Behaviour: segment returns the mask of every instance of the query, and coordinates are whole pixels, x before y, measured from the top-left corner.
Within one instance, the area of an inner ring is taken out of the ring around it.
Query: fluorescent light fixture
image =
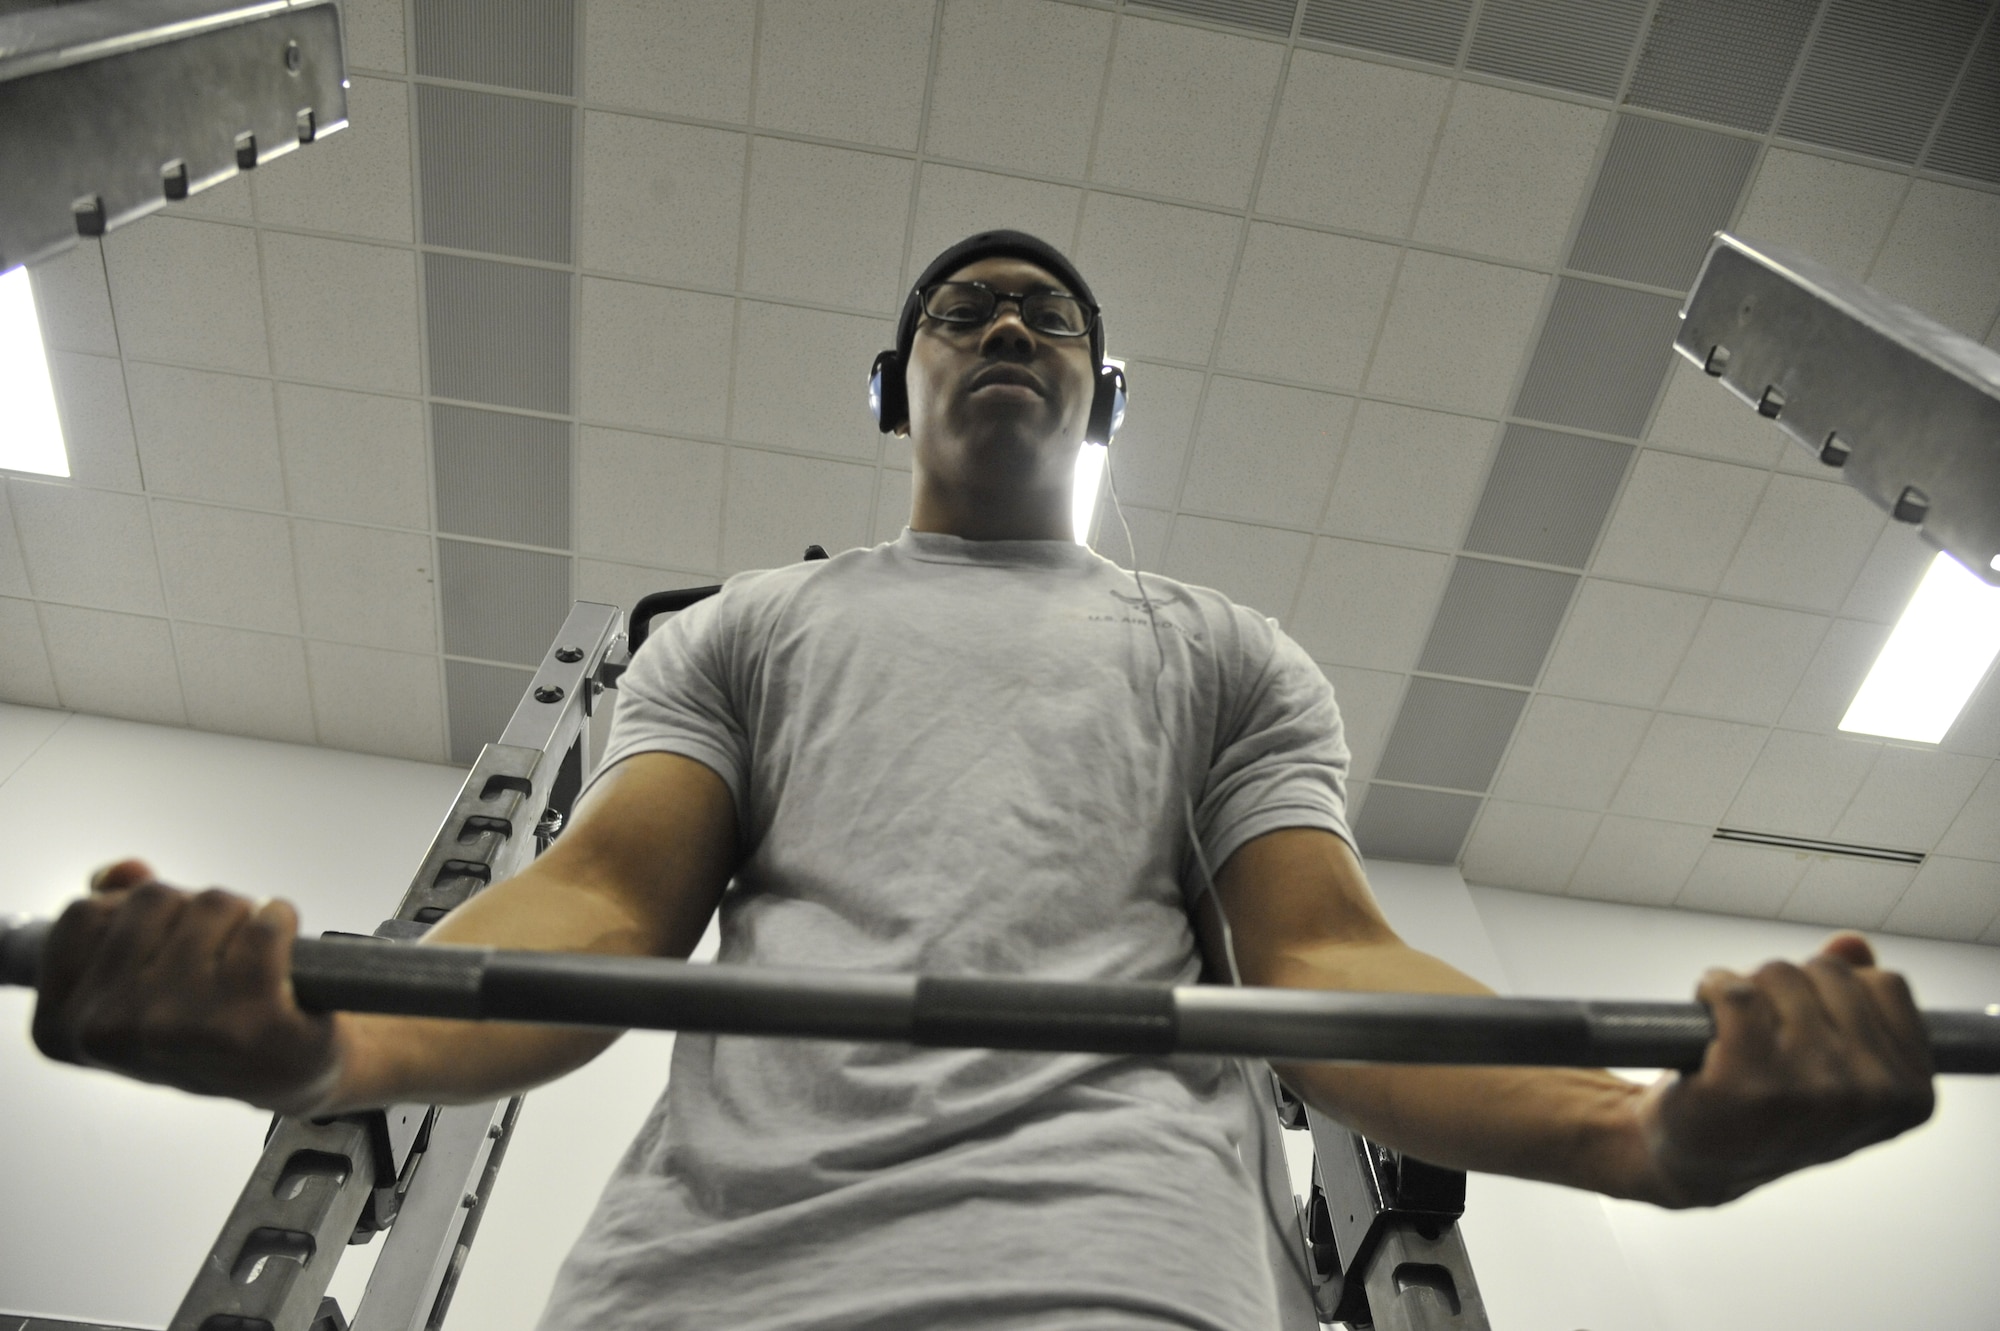
[[[1104,445],[1085,444],[1080,447],[1076,460],[1072,494],[1072,513],[1074,540],[1080,544],[1087,544],[1109,451]],[[1105,357],[1105,363],[1115,366],[1122,371],[1126,364],[1119,358]]]
[[[2000,652],[2000,587],[1989,586],[1947,553],[1938,553],[1839,725],[1840,730],[1929,743],[1941,741]]]
[[[66,477],[70,474],[54,393],[27,270],[21,266],[0,275],[0,468]]]

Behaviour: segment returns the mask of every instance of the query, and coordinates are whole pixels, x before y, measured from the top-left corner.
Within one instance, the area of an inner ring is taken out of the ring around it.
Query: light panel
[[[1839,725],[1840,730],[1927,743],[1941,741],[2000,652],[2000,587],[1989,586],[1947,553],[1938,553]]]
[[[1076,462],[1072,496],[1072,512],[1074,539],[1081,544],[1088,544],[1090,528],[1108,454],[1104,445],[1084,444],[1079,449]]]
[[[0,275],[0,468],[66,477],[70,474],[54,393],[27,269],[21,266]]]

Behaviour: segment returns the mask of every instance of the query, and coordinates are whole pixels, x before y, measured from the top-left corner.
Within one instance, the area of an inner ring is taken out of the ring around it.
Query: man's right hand
[[[200,1094],[227,1096],[285,1113],[310,1113],[338,1082],[341,1061],[334,1017],[301,1011],[290,992],[289,969],[297,912],[282,900],[257,904],[217,889],[192,894],[159,883],[147,864],[128,859],[101,871],[92,879],[90,896],[67,907],[46,940],[32,1031],[38,1047],[52,1059],[110,1070]]]

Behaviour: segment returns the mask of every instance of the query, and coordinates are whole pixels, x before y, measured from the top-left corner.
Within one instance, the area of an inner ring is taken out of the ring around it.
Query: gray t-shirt
[[[744,858],[720,908],[721,961],[900,972],[1190,983],[1203,969],[1183,896],[1194,870],[1181,804],[1186,790],[1211,864],[1278,827],[1322,827],[1343,837],[1346,749],[1328,681],[1276,624],[1212,591],[1146,575],[1159,626],[1156,640],[1130,574],[1072,542],[970,540],[906,530],[895,543],[730,579],[719,594],[665,623],[631,663],[601,771],[638,752],[678,752],[715,770],[734,793]],[[1301,1288],[1273,1285],[1298,1239],[1281,1235],[1266,1190],[1277,1131],[1245,1068],[1223,1060],[1036,1054],[688,1035],[676,1040],[667,1090],[613,1176],[559,1278],[542,1324],[546,1331],[1119,1328],[1245,1331],[1274,1325]]]

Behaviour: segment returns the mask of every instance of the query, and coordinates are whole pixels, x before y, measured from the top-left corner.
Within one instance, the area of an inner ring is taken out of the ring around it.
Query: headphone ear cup
[[[1108,446],[1122,424],[1129,398],[1125,377],[1121,369],[1114,365],[1102,364],[1098,367],[1090,412],[1084,436],[1086,443]]]
[[[896,351],[890,348],[878,354],[869,372],[868,385],[869,408],[880,432],[887,433],[906,423],[908,417],[907,388],[902,363]]]

